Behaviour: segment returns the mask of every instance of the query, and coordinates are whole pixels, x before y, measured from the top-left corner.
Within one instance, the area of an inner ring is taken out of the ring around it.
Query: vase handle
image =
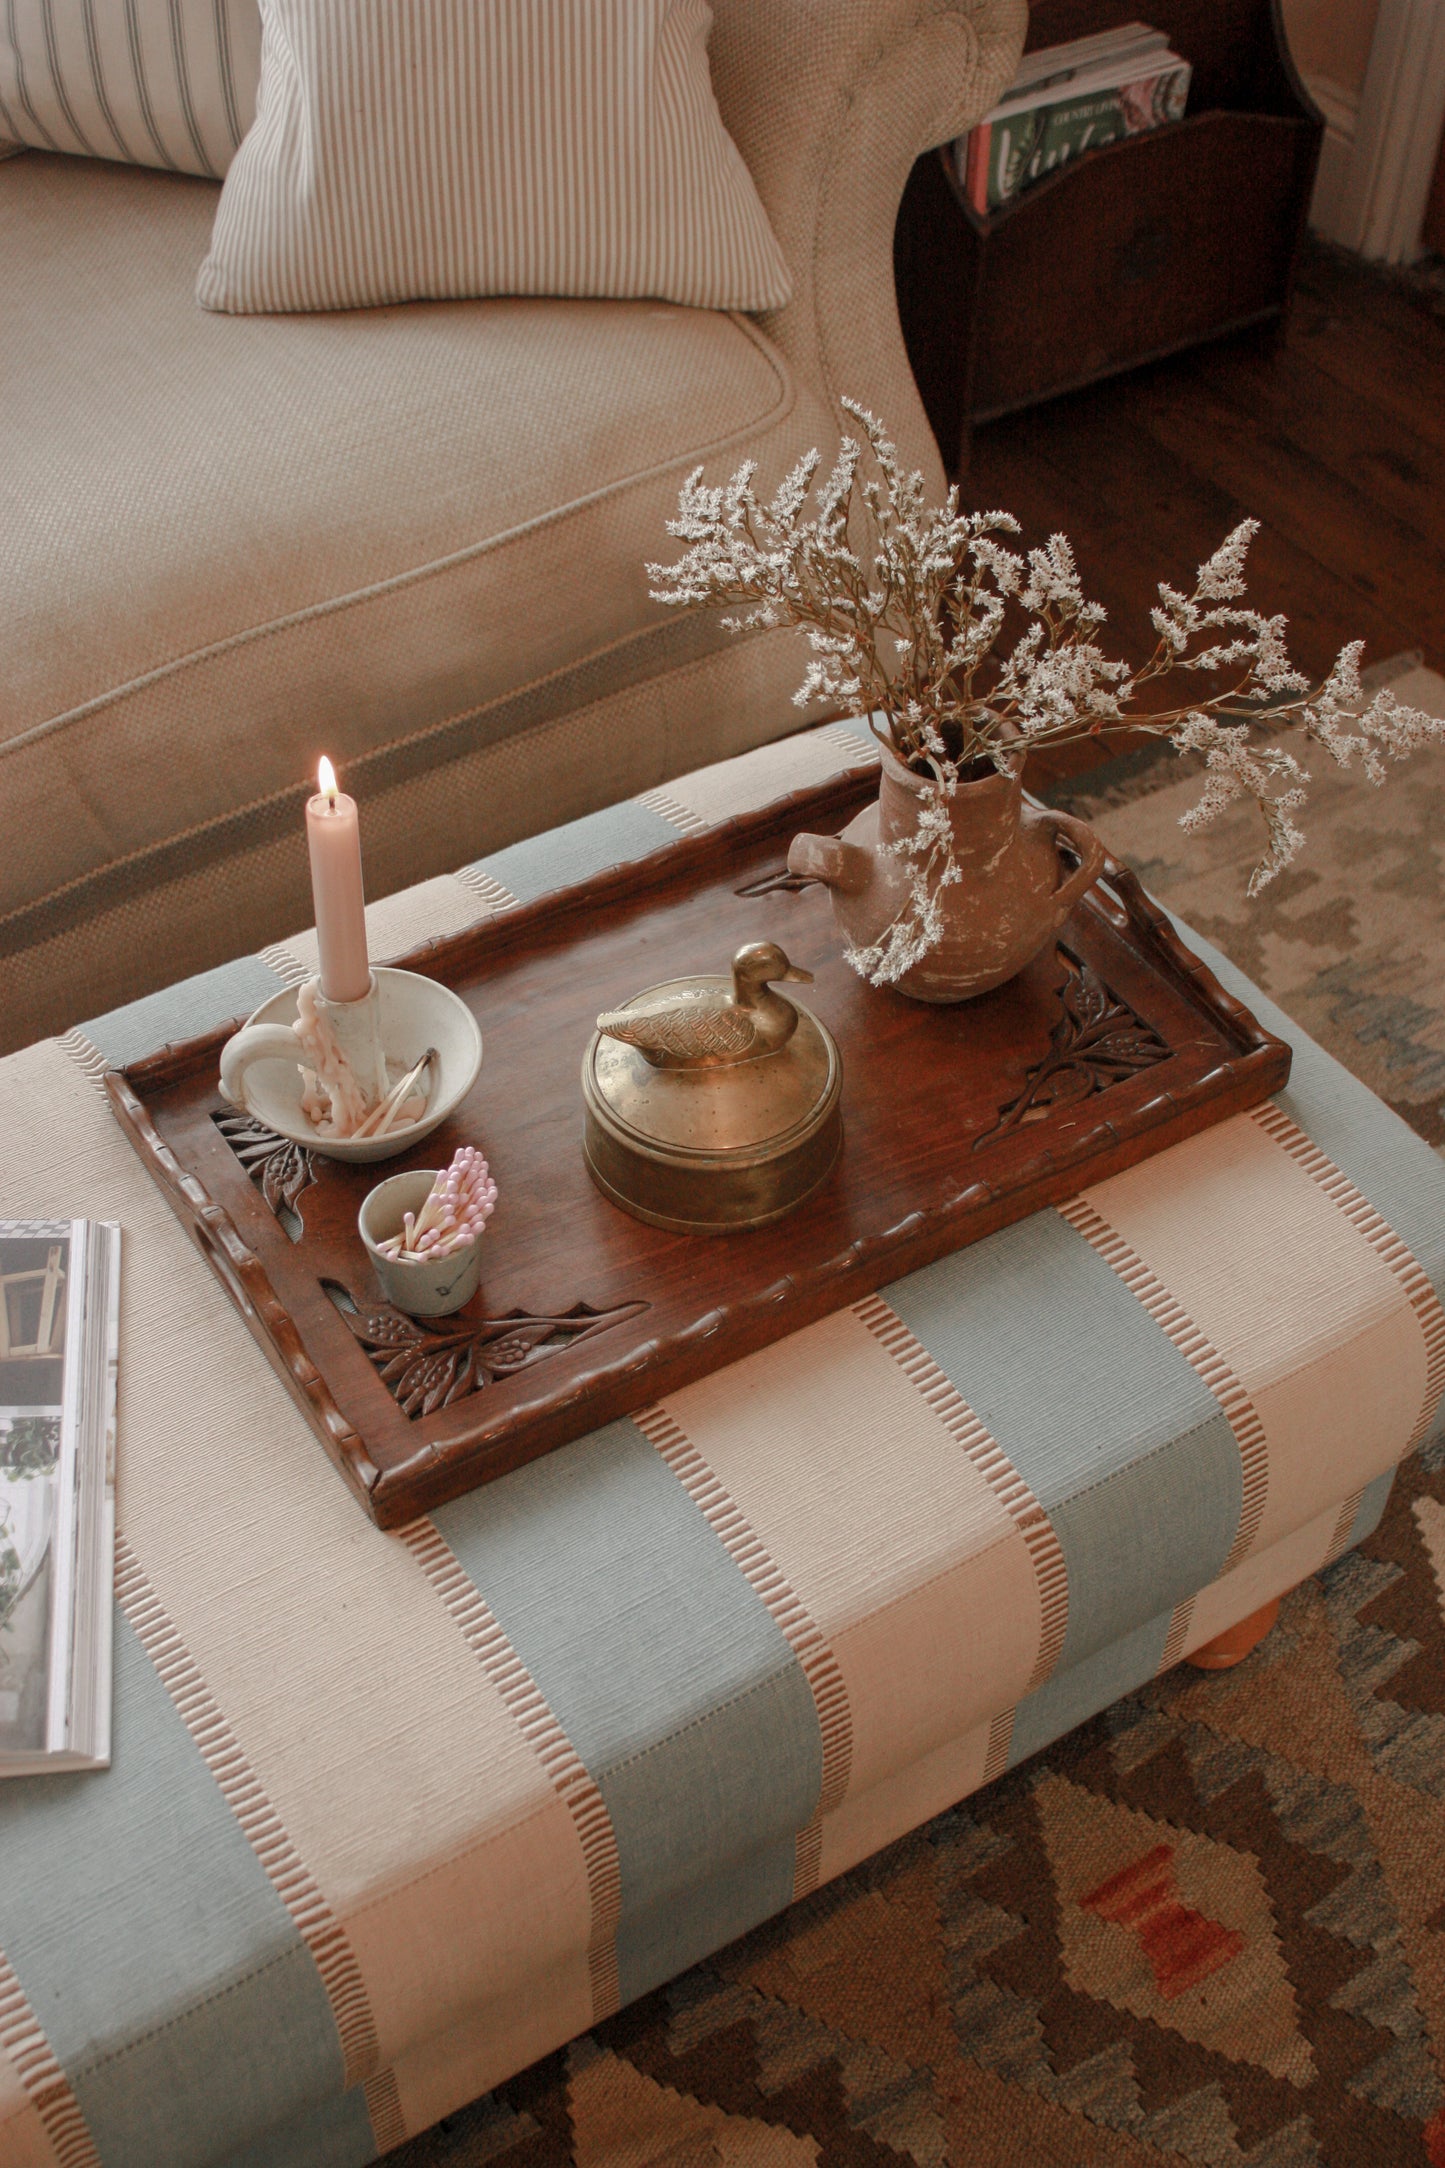
[[[1081,819],[1064,812],[1043,807],[1039,818],[1052,829],[1056,843],[1061,838],[1078,855],[1080,862],[1076,870],[1060,883],[1054,894],[1055,926],[1059,925],[1086,891],[1102,875],[1107,859],[1106,847],[1092,829]]]

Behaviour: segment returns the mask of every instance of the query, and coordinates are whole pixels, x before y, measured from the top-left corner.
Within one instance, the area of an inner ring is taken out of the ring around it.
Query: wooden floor
[[[1061,528],[1073,542],[1087,592],[1106,606],[1116,651],[1137,663],[1154,643],[1147,616],[1159,578],[1187,588],[1194,568],[1240,518],[1250,513],[1264,523],[1252,555],[1251,601],[1290,620],[1293,653],[1303,669],[1322,673],[1347,638],[1366,639],[1366,665],[1413,648],[1445,673],[1445,306],[1430,287],[1367,270],[1338,251],[1309,247],[1284,338],[1249,334],[1213,344],[978,429],[963,490],[966,503],[1011,509],[1031,542]],[[1068,773],[1078,763],[1061,755],[1053,772]]]

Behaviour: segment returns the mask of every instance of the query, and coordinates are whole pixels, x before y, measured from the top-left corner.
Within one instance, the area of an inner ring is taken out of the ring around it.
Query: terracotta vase
[[[898,990],[919,1000],[949,1004],[983,994],[1017,974],[1058,931],[1069,912],[1105,866],[1105,847],[1087,826],[1073,816],[1024,803],[1020,776],[996,772],[958,785],[949,806],[954,855],[963,877],[941,892],[944,931],[941,942],[896,980]],[[870,948],[910,907],[910,860],[877,848],[915,831],[927,784],[884,750],[879,799],[857,816],[839,838],[803,834],[794,838],[787,858],[790,871],[829,886],[840,931],[851,947]],[[1062,839],[1079,862],[1067,865],[1057,848]]]

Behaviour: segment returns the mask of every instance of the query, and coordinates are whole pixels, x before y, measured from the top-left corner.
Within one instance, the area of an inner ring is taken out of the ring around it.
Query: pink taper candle
[[[333,1003],[362,999],[370,991],[370,972],[366,936],[358,815],[355,800],[338,792],[333,765],[324,756],[320,762],[318,792],[307,803],[306,818],[318,942],[321,994]]]

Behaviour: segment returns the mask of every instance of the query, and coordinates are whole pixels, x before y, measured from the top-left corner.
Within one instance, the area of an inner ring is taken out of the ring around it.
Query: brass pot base
[[[610,1142],[587,1112],[583,1150],[591,1179],[609,1201],[642,1222],[673,1232],[711,1234],[747,1231],[774,1223],[798,1207],[821,1186],[833,1170],[843,1141],[840,1114],[826,1140],[826,1155],[813,1172],[797,1165],[790,1169],[791,1181],[779,1185],[773,1177],[774,1201],[759,1210],[749,1210],[749,1199],[754,1200],[771,1185],[756,1181],[758,1170],[749,1170],[746,1183],[738,1178],[742,1170],[657,1169],[658,1180],[639,1185],[636,1161],[618,1170],[635,1185],[627,1192],[613,1185],[599,1161],[607,1162]],[[697,1209],[695,1216],[681,1216],[681,1210],[690,1200]],[[637,1192],[640,1185],[655,1201],[649,1205]],[[661,1208],[665,1198],[672,1209]]]

